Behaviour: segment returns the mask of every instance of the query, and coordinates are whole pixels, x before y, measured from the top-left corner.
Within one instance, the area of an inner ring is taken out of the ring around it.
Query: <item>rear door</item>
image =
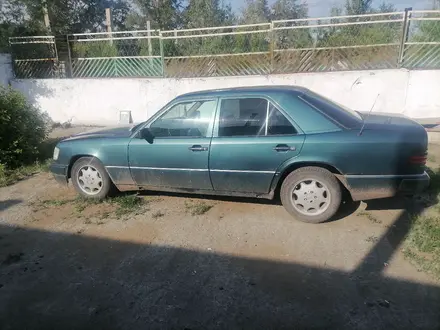
[[[211,142],[209,166],[211,179],[215,191],[227,191],[261,193],[268,193],[273,178],[280,165],[287,160],[298,155],[302,147],[305,137],[291,119],[288,118],[284,111],[265,98],[252,96],[240,98],[226,98],[220,99],[219,108],[217,112],[213,138]]]

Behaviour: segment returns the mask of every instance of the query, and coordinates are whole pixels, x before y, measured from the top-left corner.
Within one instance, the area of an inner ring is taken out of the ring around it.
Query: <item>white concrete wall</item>
[[[7,86],[12,78],[13,78],[12,66],[12,62],[11,57],[9,54],[4,54],[0,53],[0,86]]]
[[[414,118],[423,118],[440,117],[440,71],[411,71],[403,70],[359,71],[327,73],[312,73],[281,75],[233,77],[175,79],[74,79],[12,80],[12,85],[26,94],[30,100],[49,113],[54,121],[63,122],[71,120],[73,124],[100,124],[105,125],[117,123],[119,110],[131,110],[134,121],[138,122],[147,119],[169,101],[180,94],[199,90],[241,86],[272,85],[297,85],[307,87],[353,109],[364,111],[369,111],[377,95],[380,94],[374,111],[398,113]]]

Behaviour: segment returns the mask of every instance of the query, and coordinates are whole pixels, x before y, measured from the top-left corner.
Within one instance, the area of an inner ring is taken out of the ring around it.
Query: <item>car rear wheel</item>
[[[75,162],[72,168],[71,175],[72,183],[76,191],[83,197],[97,199],[103,199],[109,195],[113,187],[113,184],[108,174],[101,162],[95,158],[91,157],[82,157]]]
[[[337,211],[341,203],[341,188],[339,182],[332,173],[325,169],[317,167],[305,167],[294,171],[285,178],[282,184],[280,194],[281,201],[286,210],[297,219],[309,223],[321,223],[330,219]]]

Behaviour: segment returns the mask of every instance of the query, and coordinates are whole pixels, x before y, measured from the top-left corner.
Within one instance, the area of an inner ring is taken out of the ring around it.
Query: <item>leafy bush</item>
[[[4,169],[14,169],[24,165],[34,163],[38,156],[39,147],[45,139],[47,135],[47,130],[46,126],[47,116],[37,109],[28,103],[23,95],[17,91],[10,88],[0,87],[0,163]]]
[[[80,58],[101,57],[107,58],[108,57],[114,57],[118,56],[118,50],[115,44],[107,41],[104,42],[100,41],[94,41],[90,42],[80,42],[75,45],[73,50],[75,55]]]

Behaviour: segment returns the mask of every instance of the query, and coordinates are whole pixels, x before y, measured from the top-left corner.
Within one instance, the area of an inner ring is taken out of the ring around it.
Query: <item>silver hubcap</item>
[[[329,191],[326,185],[314,179],[307,179],[299,182],[295,185],[291,195],[292,203],[295,209],[299,212],[305,215],[317,215],[321,214],[326,211],[330,204],[331,196]]]
[[[82,191],[89,195],[95,195],[99,193],[102,189],[103,185],[103,180],[100,173],[94,166],[87,165],[80,168],[78,172],[77,179],[78,185]]]

